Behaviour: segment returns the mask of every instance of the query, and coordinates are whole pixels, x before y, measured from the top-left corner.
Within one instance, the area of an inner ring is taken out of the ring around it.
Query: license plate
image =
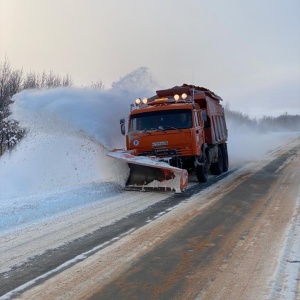
[[[163,146],[164,146],[168,145],[168,141],[163,141],[159,142],[154,142],[152,143],[152,147]]]

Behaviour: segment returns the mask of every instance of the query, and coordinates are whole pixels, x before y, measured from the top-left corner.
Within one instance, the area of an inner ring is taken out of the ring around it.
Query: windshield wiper
[[[181,129],[171,126],[165,126],[163,127],[177,130],[182,131]]]
[[[162,131],[165,132],[167,131],[165,131],[163,126],[159,126],[156,130]]]
[[[141,131],[149,134],[151,134],[151,132],[147,131],[152,129],[150,129],[145,129]]]
[[[155,131],[160,131],[167,132],[163,129],[165,128],[159,127],[157,128],[149,128],[146,130]]]

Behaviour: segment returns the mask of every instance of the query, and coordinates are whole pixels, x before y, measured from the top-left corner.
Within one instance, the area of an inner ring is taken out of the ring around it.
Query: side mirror
[[[123,118],[121,119],[120,120],[120,124],[121,134],[124,135],[125,135],[125,119]]]

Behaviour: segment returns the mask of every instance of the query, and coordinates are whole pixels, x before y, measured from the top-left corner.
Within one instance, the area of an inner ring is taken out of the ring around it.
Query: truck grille
[[[163,158],[164,157],[168,157],[177,156],[181,157],[182,156],[191,156],[192,154],[192,153],[191,149],[176,149],[160,148],[156,148],[151,151],[153,152],[142,152],[138,155],[143,156],[150,156],[152,155]]]

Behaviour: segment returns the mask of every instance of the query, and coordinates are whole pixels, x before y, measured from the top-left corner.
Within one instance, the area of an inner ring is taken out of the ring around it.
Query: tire
[[[208,175],[207,164],[207,160],[205,154],[204,152],[202,158],[200,162],[204,164],[200,165],[198,165],[195,170],[197,178],[199,183],[203,183],[208,181]]]
[[[221,147],[218,147],[218,161],[214,163],[211,164],[211,169],[210,169],[212,174],[214,175],[218,175],[222,174],[223,170],[224,163],[223,156],[223,150],[222,152]]]
[[[221,147],[223,158],[223,172],[227,172],[229,168],[229,162],[228,155],[227,146],[225,143],[221,145]]]

